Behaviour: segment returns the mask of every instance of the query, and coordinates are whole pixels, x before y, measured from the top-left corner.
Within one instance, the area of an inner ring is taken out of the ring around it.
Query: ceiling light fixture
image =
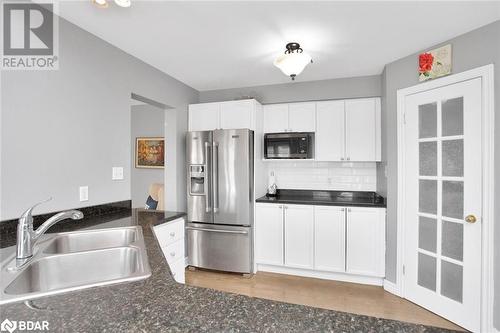
[[[108,3],[107,0],[93,0],[93,2],[97,7],[102,8],[106,8],[108,7]]]
[[[115,4],[121,7],[130,7],[131,5],[131,0],[114,0]]]
[[[293,42],[287,44],[285,53],[276,58],[273,64],[280,69],[285,75],[290,76],[292,80],[295,80],[295,77],[300,74],[309,63],[312,63],[312,59],[308,54],[304,53],[299,43]]]

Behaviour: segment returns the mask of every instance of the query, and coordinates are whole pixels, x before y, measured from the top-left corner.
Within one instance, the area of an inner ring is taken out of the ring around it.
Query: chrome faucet
[[[52,225],[62,220],[70,218],[74,220],[83,219],[83,212],[76,210],[70,210],[58,213],[47,220],[35,231],[33,228],[33,219],[32,212],[35,207],[53,199],[49,197],[47,200],[37,203],[23,213],[19,220],[17,231],[17,244],[16,267],[22,266],[33,257],[33,248],[40,236],[44,234]]]

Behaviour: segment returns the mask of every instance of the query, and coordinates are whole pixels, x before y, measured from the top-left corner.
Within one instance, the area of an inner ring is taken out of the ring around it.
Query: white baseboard
[[[317,278],[322,279],[364,284],[380,286],[383,286],[384,279],[381,277],[377,277],[358,275],[351,274],[339,272],[329,272],[287,267],[263,264],[257,264],[257,271],[262,271],[276,273],[306,277]]]
[[[188,257],[186,255],[185,260],[185,267],[187,268],[189,265]]]
[[[401,294],[399,289],[397,285],[394,283],[388,280],[384,279],[383,286],[386,291],[395,295],[401,297]]]

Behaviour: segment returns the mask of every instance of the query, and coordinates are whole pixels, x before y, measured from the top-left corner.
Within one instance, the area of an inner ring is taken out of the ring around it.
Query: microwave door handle
[[[209,201],[210,192],[208,188],[210,183],[208,178],[209,178],[208,168],[207,167],[209,163],[209,143],[205,141],[204,145],[205,151],[205,162],[204,166],[205,176],[205,182],[204,191],[206,210],[205,208],[206,213],[207,213],[211,212],[210,199]]]
[[[213,203],[214,207],[213,210],[216,214],[219,210],[219,195],[218,188],[219,174],[218,168],[219,170],[219,163],[218,159],[219,149],[219,144],[215,142],[213,142]]]

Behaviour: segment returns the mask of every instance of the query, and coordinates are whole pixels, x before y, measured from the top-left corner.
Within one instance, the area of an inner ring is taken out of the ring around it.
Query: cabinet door
[[[289,104],[289,131],[294,132],[316,132],[316,102],[307,102],[305,103],[295,103]]]
[[[314,206],[296,205],[284,205],[285,223],[285,265],[289,267],[302,268],[313,268],[313,230],[314,210]]]
[[[345,157],[345,122],[344,101],[327,101],[323,102],[318,102],[316,106],[316,131],[315,138],[316,154],[315,159],[321,161],[343,161]]]
[[[385,276],[385,209],[375,208],[364,208],[355,207],[347,209],[347,219],[346,223],[347,231],[347,252],[346,257],[347,263],[346,268],[349,273],[381,277]]]
[[[220,127],[223,129],[248,129],[255,130],[254,121],[254,115],[255,105],[253,100],[243,100],[241,101],[235,101],[225,102],[221,103],[220,108]]]
[[[372,98],[368,99],[350,100],[345,100],[346,134],[346,159],[352,161],[377,161],[377,145],[379,141],[377,138],[377,117],[376,100]]]
[[[267,105],[263,106],[264,120],[264,133],[269,133],[284,132],[288,131],[289,126],[288,123],[288,104],[274,104],[272,105]]]
[[[256,263],[278,265],[283,265],[283,210],[282,205],[272,204],[257,204],[256,209],[256,225],[255,229],[256,235]]]
[[[219,128],[219,117],[220,103],[204,103],[202,104],[195,104],[189,105],[189,131],[199,131],[214,130]]]
[[[318,270],[345,272],[345,208],[341,207],[334,207],[316,206],[314,209],[315,213],[314,218],[314,268]]]

